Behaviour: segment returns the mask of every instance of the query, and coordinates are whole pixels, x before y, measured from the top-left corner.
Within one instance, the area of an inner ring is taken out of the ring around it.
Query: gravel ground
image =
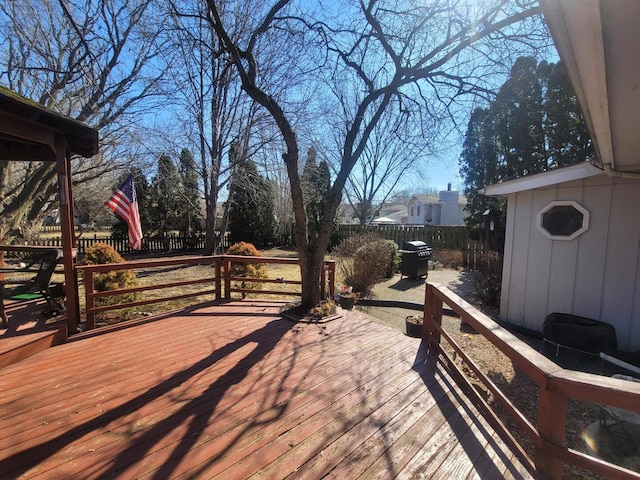
[[[398,274],[390,279],[376,285],[373,291],[373,299],[377,305],[368,305],[366,301],[361,303],[358,308],[378,320],[405,332],[405,318],[410,315],[415,315],[422,310],[425,294],[425,279],[410,279],[406,277],[402,278]],[[454,270],[430,270],[426,281],[430,283],[438,283],[446,286],[468,301],[472,298],[474,290],[472,278],[472,273]],[[396,301],[413,303],[419,305],[414,308],[401,308],[379,305],[384,301]]]

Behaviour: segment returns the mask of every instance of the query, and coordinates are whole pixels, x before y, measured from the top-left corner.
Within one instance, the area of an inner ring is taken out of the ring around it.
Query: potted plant
[[[418,316],[410,315],[405,318],[406,330],[406,334],[411,337],[418,338],[422,338],[423,322],[423,318]]]
[[[340,305],[343,309],[349,310],[353,309],[354,306],[357,299],[357,294],[352,291],[352,287],[343,285],[338,295],[338,301]]]

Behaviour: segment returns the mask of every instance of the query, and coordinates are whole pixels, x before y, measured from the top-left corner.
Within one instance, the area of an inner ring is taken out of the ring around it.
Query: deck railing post
[[[215,274],[215,278],[216,300],[222,300],[222,263],[220,257],[214,257]]]
[[[440,341],[440,333],[435,327],[435,325],[442,325],[442,316],[443,304],[442,300],[435,295],[434,287],[430,284],[426,284],[425,295],[425,300],[423,316],[423,331],[422,335],[424,340],[428,342],[429,348],[438,348]]]
[[[326,295],[327,287],[326,289],[327,273],[328,265],[324,261],[321,269],[320,290],[320,299],[323,300],[327,298]]]
[[[537,429],[542,441],[541,446],[535,450],[535,460],[536,468],[542,478],[546,478],[554,480],[562,478],[564,462],[549,451],[547,444],[553,444],[559,446],[565,446],[565,435],[567,415],[567,406],[568,400],[566,396],[557,393],[549,390],[548,386],[542,385],[539,390],[538,411]]]
[[[329,297],[332,299],[335,293],[335,261],[328,261],[327,263],[329,271],[328,275],[329,287]]]
[[[231,299],[231,282],[230,278],[231,274],[231,261],[225,256],[223,256],[223,260],[224,266],[223,270],[225,290],[224,295],[224,299]]]
[[[85,313],[87,325],[87,329],[95,329],[95,314],[93,310],[95,306],[95,301],[93,297],[94,289],[93,272],[88,269],[83,271],[84,282],[85,292],[85,307],[86,311]]]

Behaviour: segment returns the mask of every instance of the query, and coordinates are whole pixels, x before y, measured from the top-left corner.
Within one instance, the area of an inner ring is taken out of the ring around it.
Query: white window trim
[[[536,225],[539,231],[540,231],[548,238],[553,240],[570,241],[581,235],[589,229],[590,212],[575,201],[552,201],[541,210],[538,213]],[[583,214],[583,218],[582,227],[569,236],[554,235],[543,228],[542,223],[544,214],[556,206],[571,206]]]

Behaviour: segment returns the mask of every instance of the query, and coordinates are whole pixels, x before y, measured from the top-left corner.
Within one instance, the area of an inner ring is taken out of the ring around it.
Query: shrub
[[[463,267],[463,256],[461,250],[445,249],[439,249],[433,251],[431,258],[432,268],[436,269],[440,268],[459,269]]]
[[[267,273],[266,264],[262,263],[254,263],[256,264],[246,263],[232,262],[230,275],[234,277],[263,278],[267,278]],[[257,248],[253,244],[245,242],[240,242],[230,246],[226,253],[229,255],[235,255],[261,257],[263,256]],[[242,288],[255,289],[260,288],[262,284],[259,282],[252,282],[242,281],[239,286]],[[245,298],[245,293],[241,296]]]
[[[354,257],[357,251],[362,245],[381,240],[381,237],[373,233],[361,233],[352,235],[344,239],[337,247],[333,249],[333,254],[338,257]]]
[[[138,286],[138,281],[135,274],[132,270],[118,270],[114,271],[94,274],[94,290],[98,292],[116,290]],[[107,244],[101,243],[97,243],[87,249],[80,264],[85,265],[96,265],[126,262],[118,253],[114,248]],[[95,306],[113,305],[132,302],[138,300],[139,296],[136,292],[99,298],[95,300]],[[123,312],[122,315],[126,317],[131,312]]]
[[[478,268],[473,277],[476,293],[480,299],[485,305],[493,307],[498,306],[500,301],[502,273],[503,256],[496,252],[488,252],[479,260]]]
[[[393,276],[399,265],[398,246],[392,241],[383,239],[373,234],[360,234],[346,238],[333,252],[338,258],[337,262],[345,284],[350,286],[361,296],[370,294],[374,285],[383,279]]]
[[[398,245],[392,240],[382,240],[387,250],[387,253],[385,258],[386,262],[386,270],[384,276],[386,278],[391,278],[394,274],[398,272],[401,262],[401,258],[398,252]]]

